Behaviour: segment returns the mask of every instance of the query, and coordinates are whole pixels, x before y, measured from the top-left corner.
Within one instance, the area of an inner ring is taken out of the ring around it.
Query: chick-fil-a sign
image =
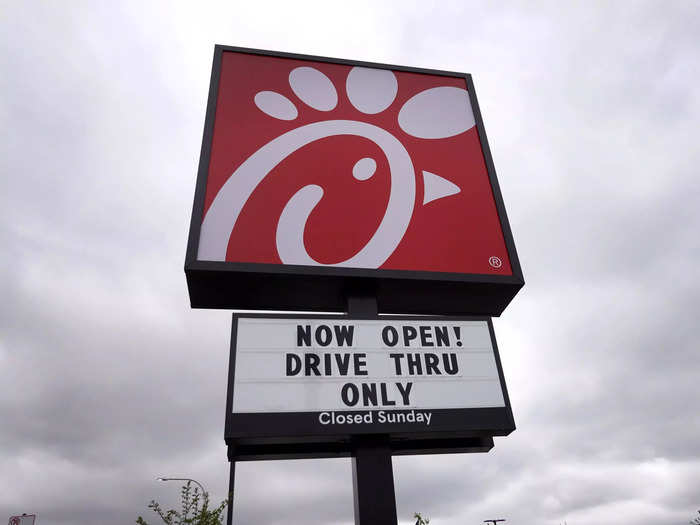
[[[215,96],[211,142],[202,199],[198,241],[194,248],[197,261],[474,274],[509,277],[514,275],[502,222],[465,77],[422,73],[381,67],[224,50],[219,64],[217,84],[212,88]]]

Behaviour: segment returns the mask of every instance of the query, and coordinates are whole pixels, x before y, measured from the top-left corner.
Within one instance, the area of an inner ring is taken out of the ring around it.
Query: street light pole
[[[155,480],[164,482],[169,481],[184,481],[193,482],[197,484],[200,488],[203,494],[208,494],[202,485],[202,484],[195,480],[190,478],[169,478],[159,477]]]

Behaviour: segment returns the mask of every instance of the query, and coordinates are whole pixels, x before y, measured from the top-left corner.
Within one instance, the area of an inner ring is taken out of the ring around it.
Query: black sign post
[[[230,460],[229,484],[229,488],[227,500],[228,501],[227,508],[227,525],[232,525],[233,507],[233,496],[235,476],[235,460]]]
[[[386,524],[397,524],[396,502],[393,475],[392,455],[387,436],[379,435],[370,435],[357,438],[353,444],[352,457],[353,490],[355,525]],[[376,297],[354,295],[347,298],[347,313],[351,316],[358,318],[375,318],[378,314]]]
[[[397,524],[396,504],[391,451],[387,441],[378,436],[367,439],[358,440],[353,452],[352,465],[355,525],[383,524]]]

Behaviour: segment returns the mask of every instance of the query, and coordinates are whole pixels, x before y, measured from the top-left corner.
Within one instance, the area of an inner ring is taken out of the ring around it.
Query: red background
[[[345,91],[345,80],[352,66],[230,52],[223,52],[213,138],[205,198],[205,213],[219,190],[240,164],[264,144],[290,130],[316,121],[343,119],[367,122],[389,131],[403,144],[411,157],[416,174],[416,202],[409,227],[397,249],[380,268],[389,269],[504,275],[512,273],[476,127],[456,136],[443,139],[420,139],[404,133],[398,125],[398,112],[407,100],[425,89],[441,86],[466,88],[465,79],[394,71],[398,82],[398,93],[393,103],[384,111],[374,115],[362,114],[351,105]],[[353,136],[336,136],[323,139],[303,147],[283,161],[261,182],[242,210],[230,239],[226,261],[282,264],[274,246],[277,221],[286,203],[303,185],[316,184],[324,188],[324,196],[309,217],[305,232],[305,245],[311,257],[322,263],[334,263],[347,259],[359,251],[373,235],[384,213],[390,190],[388,163],[380,148],[369,140]],[[338,93],[338,104],[332,111],[324,112],[309,107],[296,97],[288,83],[289,71],[300,66],[314,67],[331,79]],[[292,121],[278,120],[263,113],[254,103],[255,94],[264,90],[278,92],[293,101],[300,115]],[[423,169],[458,184],[462,192],[423,205]],[[377,163],[376,175],[365,181],[358,181],[351,175],[354,164],[363,157],[372,157]],[[492,268],[488,261],[491,256],[498,256],[503,263],[502,268]]]

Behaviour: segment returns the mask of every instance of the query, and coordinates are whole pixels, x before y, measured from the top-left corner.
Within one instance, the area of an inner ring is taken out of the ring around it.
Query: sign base
[[[353,483],[355,525],[392,524],[397,524],[396,502],[394,485],[392,459],[392,451],[388,444],[388,439],[379,437],[366,439],[359,441],[353,451],[352,467]]]

